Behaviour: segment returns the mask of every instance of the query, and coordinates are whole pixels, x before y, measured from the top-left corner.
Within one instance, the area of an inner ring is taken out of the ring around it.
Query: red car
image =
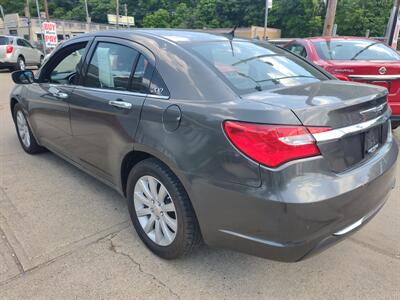
[[[400,125],[400,54],[391,48],[379,41],[365,38],[351,37],[314,37],[294,40],[283,47],[307,59],[323,68],[341,80],[362,82],[382,86],[387,88],[389,92],[388,101],[392,111],[392,127],[395,128]]]

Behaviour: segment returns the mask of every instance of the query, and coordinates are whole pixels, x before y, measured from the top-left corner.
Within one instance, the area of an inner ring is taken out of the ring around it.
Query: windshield
[[[9,39],[6,37],[1,37],[0,35],[0,45],[8,45],[9,43]]]
[[[400,56],[397,52],[382,43],[369,40],[356,40],[352,41],[346,40],[335,40],[333,41],[314,42],[318,54],[322,59],[327,60],[399,60]]]
[[[288,52],[273,46],[243,41],[225,41],[223,42],[216,42],[189,44],[186,46],[194,51],[202,60],[207,62],[214,70],[223,75],[223,78],[229,82],[239,94],[244,94],[276,88],[299,85],[329,79],[315,68]]]

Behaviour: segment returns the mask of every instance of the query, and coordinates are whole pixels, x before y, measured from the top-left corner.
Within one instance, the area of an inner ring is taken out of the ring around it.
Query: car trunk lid
[[[260,101],[267,104],[291,109],[304,126],[331,127],[332,131],[315,135],[322,155],[328,162],[332,170],[336,172],[341,172],[372,156],[386,140],[389,133],[389,122],[390,110],[386,99],[387,93],[385,89],[369,85],[363,85],[331,80],[309,84],[250,94],[245,96],[246,100]]]
[[[352,81],[377,85],[387,88],[390,94],[398,94],[400,90],[400,61],[327,61],[328,65],[327,70],[336,76],[339,75],[344,77],[339,79],[347,78]],[[392,101],[400,101],[400,97],[395,97]]]

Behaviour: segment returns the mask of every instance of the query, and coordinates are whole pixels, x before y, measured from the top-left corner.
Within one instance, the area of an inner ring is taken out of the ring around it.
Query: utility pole
[[[40,29],[40,34],[42,39],[44,52],[46,53],[46,42],[45,42],[43,33],[42,28],[42,23],[41,19],[40,10],[39,2],[40,1],[36,0],[36,5],[38,17],[38,21]]]
[[[30,6],[30,0],[26,0],[25,9],[25,17],[27,18],[28,30],[28,40],[31,41],[31,23]]]
[[[86,16],[86,21],[88,26],[88,30],[90,33],[91,29],[91,18],[89,14],[88,5],[88,0],[85,0],[85,4]]]
[[[124,9],[126,20],[126,27],[129,28],[128,14],[127,3],[124,4]]]
[[[323,32],[323,36],[332,36],[333,27],[334,25],[336,12],[337,4],[338,1],[336,0],[328,0],[326,16],[324,26]]]
[[[116,0],[116,29],[119,29],[119,10],[120,12],[119,5],[119,0]]]
[[[6,36],[7,35],[9,34],[7,26],[5,20],[4,11],[2,5],[0,5],[0,12],[3,20],[3,24]]]
[[[267,0],[265,2],[265,14],[264,27],[263,40],[266,40],[267,38],[267,32],[268,16],[269,2],[271,1]]]
[[[47,22],[49,21],[49,17],[48,4],[48,0],[44,0],[44,1],[45,17]]]
[[[391,14],[388,24],[386,32],[386,40],[388,45],[395,49],[397,49],[397,42],[400,28],[399,27],[400,25],[399,20],[400,0],[394,0],[393,8]]]

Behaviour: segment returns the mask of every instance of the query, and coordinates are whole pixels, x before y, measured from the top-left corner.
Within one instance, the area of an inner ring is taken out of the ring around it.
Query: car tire
[[[392,130],[393,130],[397,129],[400,125],[400,121],[392,121],[391,124]]]
[[[129,213],[133,224],[139,236],[146,246],[154,253],[160,257],[166,259],[174,259],[189,254],[200,244],[202,239],[197,219],[187,193],[182,184],[176,176],[165,164],[154,158],[150,158],[142,161],[135,165],[129,175],[127,185],[127,196]],[[145,190],[142,185],[147,186],[147,192],[154,196],[151,204],[151,198],[146,196]],[[152,190],[150,181],[154,179],[156,183]],[[157,213],[157,201],[161,204]],[[147,226],[153,220],[154,224]],[[173,240],[170,234],[174,235]],[[157,194],[152,192],[157,190]],[[166,192],[161,188],[164,187]],[[175,223],[170,220],[176,221]]]
[[[15,66],[15,70],[25,70],[26,68],[25,59],[21,56],[20,55],[17,59],[16,65]]]
[[[42,56],[40,56],[40,61],[38,65],[37,66],[39,69],[42,65],[44,60],[44,57]]]
[[[21,106],[18,102],[14,107],[13,114],[14,121],[17,133],[18,138],[24,151],[30,154],[34,154],[41,153],[47,151],[47,149],[39,145],[36,140],[32,133],[31,129]]]

